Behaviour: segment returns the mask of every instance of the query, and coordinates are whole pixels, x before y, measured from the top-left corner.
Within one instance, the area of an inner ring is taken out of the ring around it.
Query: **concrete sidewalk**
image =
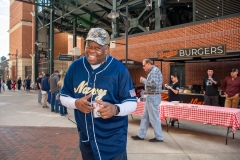
[[[37,91],[28,92],[21,90],[19,91],[6,91],[0,94],[0,159],[54,159],[81,159],[81,155],[78,146],[78,135],[76,125],[69,120],[75,121],[74,120],[73,110],[68,110],[69,115],[63,116],[58,113],[50,112],[50,109],[42,108],[42,106],[37,103]],[[133,116],[134,120],[129,115],[129,126],[127,151],[129,160],[204,160],[226,160],[236,160],[240,159],[240,154],[239,150],[240,146],[240,132],[238,129],[235,135],[235,139],[232,139],[232,134],[229,135],[228,141],[228,145],[225,145],[225,138],[227,131],[226,127],[219,126],[205,125],[198,123],[184,121],[180,121],[180,128],[174,127],[170,127],[168,132],[166,132],[166,124],[162,123],[164,140],[164,143],[152,143],[147,141],[154,137],[153,128],[149,127],[147,135],[143,141],[133,141],[130,137],[137,134],[139,127],[141,117],[137,116]]]

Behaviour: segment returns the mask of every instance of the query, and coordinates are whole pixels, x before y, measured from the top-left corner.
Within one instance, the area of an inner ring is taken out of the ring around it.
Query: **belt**
[[[158,92],[147,92],[143,94],[150,95],[161,94]]]

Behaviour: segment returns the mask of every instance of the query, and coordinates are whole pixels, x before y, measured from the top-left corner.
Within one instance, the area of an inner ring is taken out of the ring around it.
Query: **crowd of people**
[[[0,92],[2,91],[6,91],[5,90],[7,86],[8,91],[9,90],[15,91],[16,89],[18,90],[22,90],[22,88],[28,92],[31,90],[29,89],[34,89],[34,81],[31,86],[31,80],[29,76],[27,76],[26,79],[22,80],[20,76],[17,81],[13,80],[13,79],[8,77],[6,83],[4,79],[3,81],[1,78],[0,82],[1,86],[0,88]]]
[[[49,108],[49,105],[48,107],[47,102],[49,102],[51,107],[51,112],[60,113],[61,116],[66,116],[64,115],[68,114],[67,109],[65,106],[63,106],[60,100],[60,93],[59,93],[63,85],[63,82],[65,75],[64,73],[61,74],[60,75],[58,70],[54,70],[53,74],[51,76],[48,74],[43,75],[42,73],[39,73],[39,77],[37,79],[38,97],[38,103],[44,108]],[[60,111],[59,109],[60,107]]]

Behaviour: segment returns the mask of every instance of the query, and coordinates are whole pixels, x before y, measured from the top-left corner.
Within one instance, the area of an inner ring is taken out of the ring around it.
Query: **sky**
[[[8,34],[9,26],[9,12],[10,0],[0,0],[0,24],[1,22],[0,27],[0,57],[5,56],[7,58],[8,58],[9,48],[9,32]]]

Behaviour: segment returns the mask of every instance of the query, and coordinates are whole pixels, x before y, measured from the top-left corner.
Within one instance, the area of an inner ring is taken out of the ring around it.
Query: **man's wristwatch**
[[[115,105],[116,109],[116,114],[117,116],[120,112],[120,107],[117,105]]]

